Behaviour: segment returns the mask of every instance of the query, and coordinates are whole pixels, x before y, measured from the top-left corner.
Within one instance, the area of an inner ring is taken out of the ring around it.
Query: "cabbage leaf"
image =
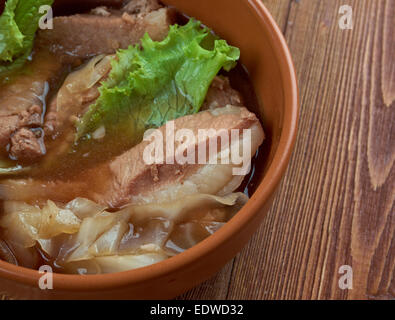
[[[175,201],[128,206],[119,211],[108,212],[100,205],[87,199],[78,198],[61,207],[49,200],[41,206],[28,204],[20,201],[4,201],[4,213],[0,218],[0,223],[5,241],[28,249],[39,244],[42,251],[67,273],[82,273],[89,274],[119,272],[146,266],[183,252],[214,233],[235,215],[248,201],[248,197],[242,193],[235,193],[222,197],[206,194],[194,194]]]

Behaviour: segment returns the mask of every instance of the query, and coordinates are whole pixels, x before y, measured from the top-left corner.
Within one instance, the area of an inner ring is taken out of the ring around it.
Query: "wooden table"
[[[288,171],[272,209],[247,247],[215,277],[182,296],[181,299],[395,299],[395,291],[395,113],[395,0],[262,0],[281,26],[292,52],[298,75],[301,97],[300,129],[295,151]],[[349,4],[353,10],[353,30],[342,30],[339,26],[339,7]],[[353,274],[352,289],[339,289],[339,281],[342,276],[338,271],[342,265],[351,266]]]

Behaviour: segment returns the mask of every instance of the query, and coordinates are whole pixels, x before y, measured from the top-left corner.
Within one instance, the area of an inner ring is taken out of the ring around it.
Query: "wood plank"
[[[292,0],[261,0],[266,7],[268,9],[278,25],[283,32],[285,32],[288,20],[288,17]]]
[[[394,208],[395,192],[395,68],[394,64],[395,50],[395,0],[347,1],[354,10],[354,30],[341,30],[338,25],[338,10],[345,0],[303,0],[292,3],[286,34],[296,65],[300,83],[302,108],[300,130],[295,153],[280,192],[270,213],[250,244],[235,261],[228,297],[235,299],[367,299],[395,298],[395,279],[394,275],[395,259],[395,212]],[[338,285],[339,277],[338,271],[341,265],[350,265],[353,269],[353,290],[341,290]]]
[[[233,267],[234,260],[232,260],[219,272],[213,277],[209,280],[200,285],[179,297],[178,300],[226,300],[227,298],[228,290]]]

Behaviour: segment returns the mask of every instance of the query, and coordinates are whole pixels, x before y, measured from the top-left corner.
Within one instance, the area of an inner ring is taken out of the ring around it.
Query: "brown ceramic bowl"
[[[269,138],[265,143],[268,155],[264,164],[260,166],[259,185],[248,203],[237,215],[215,234],[189,250],[170,259],[148,267],[121,273],[89,276],[54,274],[54,289],[44,291],[37,288],[40,275],[37,271],[19,267],[0,261],[0,291],[13,298],[38,299],[52,298],[57,299],[67,298],[78,299],[163,299],[172,298],[192,288],[210,277],[219,270],[240,251],[261,223],[270,207],[277,188],[286,170],[295,141],[298,117],[298,94],[296,77],[291,57],[283,36],[270,14],[260,0],[165,0],[164,2],[191,16],[198,18],[205,24],[213,29],[222,37],[241,49],[243,63],[250,72],[250,77],[259,101],[259,111],[264,121],[265,131]]]

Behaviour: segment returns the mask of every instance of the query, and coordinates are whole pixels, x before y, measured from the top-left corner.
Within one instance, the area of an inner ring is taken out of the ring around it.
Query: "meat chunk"
[[[7,155],[7,147],[11,141],[11,136],[17,131],[22,128],[39,128],[43,125],[42,116],[46,95],[51,85],[56,82],[63,75],[64,66],[52,55],[45,51],[41,51],[34,54],[34,59],[26,68],[29,72],[15,77],[11,82],[0,87],[0,155]]]
[[[41,112],[42,114],[42,108],[38,105],[32,105],[28,110],[24,111],[22,111],[19,115],[19,127],[26,127],[31,128],[38,127],[42,125],[42,117]]]
[[[156,0],[132,0],[124,6],[122,10],[131,14],[145,14],[150,12],[156,10],[160,9],[163,6]]]
[[[63,61],[75,60],[77,58],[83,59],[101,54],[113,54],[117,49],[126,48],[130,45],[138,43],[146,32],[155,40],[161,40],[167,35],[168,31],[169,25],[173,23],[173,15],[170,9],[163,8],[156,11],[149,12],[145,15],[132,15],[126,12],[113,13],[109,16],[82,14],[64,17],[57,17],[53,19],[54,29],[40,30],[36,41],[40,47],[48,47],[55,54],[62,57]]]
[[[39,142],[37,135],[28,129],[33,128],[39,128],[42,124],[41,106],[33,105],[27,110],[21,111],[18,115],[4,116],[0,118],[0,127],[1,125],[0,134],[0,141],[3,152],[4,155],[8,150],[10,158],[23,162],[34,160],[45,154],[45,150],[42,145],[42,142]]]
[[[9,116],[0,116],[0,142],[1,152],[0,154],[5,154],[6,152],[6,147],[9,143],[10,139],[10,136],[16,131],[18,127],[19,119],[18,115],[11,115]]]
[[[228,105],[239,106],[243,106],[243,100],[241,95],[238,91],[233,89],[230,84],[229,78],[220,76],[214,77],[214,79],[209,89],[204,103],[201,110],[215,109],[219,107],[224,107]]]
[[[21,162],[32,160],[39,158],[45,154],[45,149],[40,132],[36,133],[26,128],[21,128],[12,135],[11,139],[10,156],[16,160],[23,161]]]

